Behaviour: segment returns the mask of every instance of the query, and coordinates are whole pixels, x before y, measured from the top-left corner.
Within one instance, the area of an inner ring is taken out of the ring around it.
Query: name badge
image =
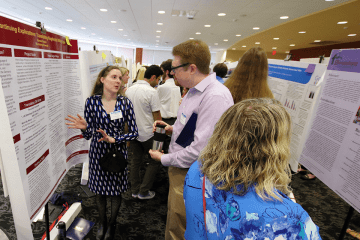
[[[184,126],[186,122],[186,115],[183,113],[182,113],[180,119],[180,121]]]
[[[112,112],[111,111],[110,116],[111,120],[115,120],[124,117],[122,115],[122,111],[120,110]]]

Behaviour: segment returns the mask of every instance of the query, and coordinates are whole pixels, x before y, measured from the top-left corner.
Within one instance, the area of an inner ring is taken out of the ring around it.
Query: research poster
[[[290,149],[291,153],[290,166],[293,171],[297,171],[299,159],[309,130],[311,121],[321,87],[322,80],[326,69],[326,65],[297,62],[269,59],[268,83],[275,99],[279,100],[292,117],[292,132]]]
[[[2,135],[0,139],[1,155],[8,188],[18,237],[24,235],[32,220],[50,197],[69,168],[87,158],[88,150],[87,144],[78,131],[70,131],[66,129],[64,117],[69,114],[75,115],[83,112],[83,106],[80,76],[79,57],[77,49],[77,41],[52,33],[41,33],[41,29],[0,16],[0,75],[2,87],[0,97],[0,128]]]
[[[311,124],[311,129],[305,144],[301,157],[300,162],[308,168],[323,182],[346,201],[360,213],[360,93],[360,49],[350,49],[348,50],[333,50],[331,55],[325,76],[325,83],[319,99],[319,104],[315,115]]]

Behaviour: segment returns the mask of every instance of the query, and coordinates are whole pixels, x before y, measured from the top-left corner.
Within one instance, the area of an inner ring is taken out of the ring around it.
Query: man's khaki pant
[[[188,169],[173,167],[168,167],[169,184],[168,207],[166,228],[165,235],[165,240],[184,240],[184,235],[186,228],[186,215],[185,206],[183,198],[183,189],[185,177],[188,171]]]

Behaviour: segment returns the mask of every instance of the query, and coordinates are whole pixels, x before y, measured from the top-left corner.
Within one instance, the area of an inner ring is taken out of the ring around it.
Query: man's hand
[[[157,161],[161,162],[161,157],[164,153],[157,150],[153,150],[151,149],[150,148],[149,153],[152,159],[156,160]]]
[[[173,130],[173,126],[170,125],[165,122],[160,120],[156,120],[153,124],[153,132],[157,131],[156,130],[156,126],[157,124],[162,125],[166,126],[165,127],[166,135],[172,135]]]

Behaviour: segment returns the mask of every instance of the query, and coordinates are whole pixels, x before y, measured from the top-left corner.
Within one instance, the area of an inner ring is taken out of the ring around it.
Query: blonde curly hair
[[[254,187],[257,194],[264,200],[281,200],[275,189],[279,190],[286,194],[290,192],[289,184],[291,180],[291,175],[288,161],[290,156],[291,117],[278,100],[267,98],[261,98],[257,99],[250,99],[242,101],[234,105],[225,112],[216,125],[214,132],[207,145],[202,152],[199,158],[201,170],[213,185],[220,190],[231,191],[235,194],[240,195],[245,195],[250,187]]]

